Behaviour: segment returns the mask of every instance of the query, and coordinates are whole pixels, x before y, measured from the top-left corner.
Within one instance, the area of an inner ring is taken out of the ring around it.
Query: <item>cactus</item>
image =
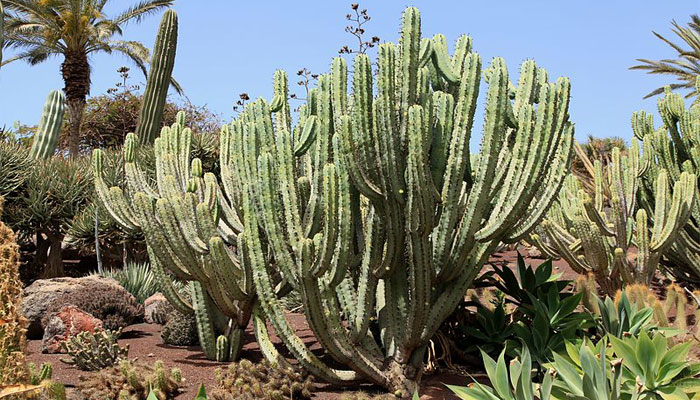
[[[178,25],[178,16],[174,10],[167,10],[162,18],[154,47],[150,71],[147,80],[146,88],[143,97],[136,132],[141,140],[141,144],[152,144],[161,128],[162,117],[168,91],[171,81],[171,77],[174,66],[177,45]]]
[[[121,334],[121,330],[114,332],[107,330],[101,330],[94,333],[86,331],[82,332],[77,335],[72,337],[61,343],[61,348],[71,357],[68,359],[61,359],[62,362],[72,365],[83,371],[97,371],[114,365],[118,362],[127,358],[129,349],[129,345],[122,347],[117,344],[117,339]]]
[[[196,317],[200,343],[208,359],[217,359],[216,339],[219,333],[228,337],[228,354],[223,360],[236,360],[240,354],[242,333],[248,323],[255,300],[252,276],[242,257],[228,246],[239,248],[237,235],[242,229],[236,210],[227,207],[213,173],[204,174],[200,159],[190,160],[192,133],[185,125],[184,112],[171,127],[165,127],[154,143],[156,162],[156,187],[151,187],[134,157],[138,139],[134,134],[129,134],[125,140],[124,153],[127,188],[126,194],[118,187],[108,188],[102,177],[102,151],[96,150],[93,156],[96,191],[99,198],[117,222],[125,229],[142,232],[146,240],[150,261],[162,291],[176,310]],[[190,283],[191,302],[184,298],[173,286],[168,270],[178,279]]]
[[[673,92],[667,86],[664,96],[658,100],[658,111],[663,123],[662,127],[655,127],[653,116],[643,111],[634,113],[632,119],[632,128],[636,137],[650,142],[653,150],[652,163],[643,177],[640,193],[640,205],[649,212],[655,208],[657,200],[653,192],[662,170],[667,172],[670,187],[686,172],[699,175],[700,165],[700,96],[686,109],[682,95]],[[700,282],[700,211],[696,204],[691,211],[691,217],[680,232],[677,238],[665,252],[661,261],[662,266],[677,279],[696,284]],[[700,89],[700,76],[695,84]]]
[[[51,379],[53,375],[53,369],[52,364],[48,363],[43,363],[39,368],[33,363],[29,363],[28,366],[30,378],[28,383],[32,385],[39,385],[43,382]]]
[[[220,362],[226,361],[228,358],[228,354],[229,346],[227,337],[223,335],[217,336],[216,347],[216,360]]]
[[[649,140],[645,141],[644,152],[642,157],[636,140],[626,156],[621,156],[619,148],[613,147],[610,164],[603,167],[599,160],[594,161],[594,192],[592,198],[583,188],[582,182],[574,175],[568,176],[556,204],[541,225],[539,234],[531,235],[531,239],[545,254],[562,257],[579,274],[593,274],[597,283],[605,293],[611,296],[625,284],[639,283],[649,284],[653,278],[663,254],[676,239],[689,218],[695,201],[696,175],[684,171],[673,186],[672,196],[667,172],[661,169],[658,173],[654,195],[656,205],[650,219],[645,209],[637,206],[638,190],[642,183],[641,177],[649,167],[652,152]]]
[[[247,360],[242,360],[237,363],[233,363],[225,370],[219,369],[215,371],[217,387],[211,391],[209,398],[213,400],[261,400],[294,399],[310,399],[313,388],[313,382],[311,378],[288,366],[282,367],[264,360],[258,363],[253,363]]]
[[[27,322],[21,311],[22,285],[19,275],[19,262],[20,258],[19,249],[14,234],[10,228],[0,221],[0,366],[0,386],[24,382],[29,378],[25,360],[26,338],[25,334]],[[0,196],[0,217],[2,214],[3,200]]]
[[[140,362],[124,360],[118,365],[106,368],[96,373],[79,377],[79,382],[76,386],[86,400],[123,399],[145,399],[150,392],[159,400],[173,399],[177,396],[182,379],[181,372],[177,369],[167,370],[160,360],[151,365]]]
[[[284,105],[274,115],[274,125],[266,114],[272,110],[264,100],[253,101],[221,137],[230,147],[222,149],[222,175],[225,163],[241,171],[237,183],[243,185],[244,250],[249,257],[261,306],[281,340],[304,368],[327,382],[351,384],[362,378],[383,386],[403,399],[411,396],[421,373],[425,346],[445,318],[453,311],[493,249],[501,242],[513,243],[521,239],[538,223],[558,191],[570,161],[573,125],[568,121],[569,80],[562,78],[555,83],[547,83],[547,73],[528,60],[522,66],[518,87],[510,83],[504,61],[497,57],[483,72],[489,84],[481,152],[474,157],[468,150],[481,74],[481,56],[471,51],[471,38],[459,38],[454,55],[448,56],[441,34],[423,48],[437,53],[421,58],[420,17],[415,7],[405,10],[400,42],[380,44],[376,92],[370,59],[359,54],[353,63],[352,96],[348,97],[347,67],[343,58],[333,60],[330,74],[323,75],[300,114],[299,123],[292,129]],[[308,323],[326,352],[346,369],[334,369],[315,357],[290,328],[274,291],[279,273],[301,294]],[[316,131],[309,150],[294,160],[295,142],[311,117]],[[275,98],[287,99],[287,94],[276,92],[286,86],[275,84]],[[274,265],[267,260],[270,250],[274,255]],[[274,81],[287,80],[277,72]]]
[[[30,152],[31,156],[36,159],[40,158],[44,159],[50,157],[54,154],[63,122],[65,106],[65,97],[62,91],[56,90],[50,92],[43,108],[42,115],[37,130],[35,134]]]
[[[353,384],[362,379],[382,385],[400,397],[411,397],[421,373],[423,356],[428,340],[457,305],[494,248],[501,242],[515,243],[524,237],[539,223],[558,193],[570,162],[574,126],[568,120],[569,82],[565,77],[549,84],[546,71],[531,61],[524,62],[517,87],[509,81],[504,61],[498,57],[482,72],[480,55],[471,51],[471,38],[459,38],[454,55],[449,55],[442,35],[427,40],[421,57],[420,16],[414,7],[405,11],[400,44],[381,44],[376,92],[370,59],[358,54],[353,69],[353,95],[348,98],[347,67],[342,57],[333,61],[331,73],[323,76],[300,111],[299,122],[294,126],[289,112],[287,75],[280,70],[274,74],[274,108],[262,99],[250,103],[236,120],[222,128],[220,157],[221,187],[212,174],[203,174],[201,162],[189,159],[189,131],[180,124],[164,129],[155,143],[157,188],[151,187],[133,159],[137,136],[128,136],[124,148],[128,189],[108,188],[102,179],[102,152],[93,153],[97,194],[115,219],[127,229],[144,232],[152,263],[201,288],[190,304],[201,323],[200,335],[208,358],[216,358],[215,332],[227,334],[231,355],[239,354],[241,332],[254,310],[257,337],[267,359],[281,359],[271,342],[261,314],[265,314],[279,337],[305,370],[333,384]],[[309,324],[325,351],[345,370],[329,367],[305,346],[286,320],[279,299],[292,291],[300,293]],[[481,153],[470,155],[469,144],[482,73],[489,84]]]

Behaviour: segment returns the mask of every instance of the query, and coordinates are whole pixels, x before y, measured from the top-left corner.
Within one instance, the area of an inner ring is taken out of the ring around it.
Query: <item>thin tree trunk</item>
[[[84,51],[67,51],[61,67],[62,76],[64,81],[64,91],[67,99],[69,124],[68,129],[68,143],[70,156],[74,157],[78,155],[80,150],[80,134],[83,114],[86,103],[86,99],[90,89],[90,66],[86,55]]]
[[[50,246],[46,265],[41,274],[41,278],[44,279],[66,276],[63,263],[62,246],[62,240],[63,238],[60,234],[59,236],[47,235],[50,242]]]

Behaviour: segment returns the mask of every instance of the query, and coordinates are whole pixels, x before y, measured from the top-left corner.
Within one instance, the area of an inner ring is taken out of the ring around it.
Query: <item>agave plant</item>
[[[655,334],[652,339],[646,331],[641,331],[638,337],[631,336],[620,339],[610,335],[612,348],[616,356],[624,360],[622,367],[621,390],[630,394],[632,398],[673,400],[694,398],[700,391],[700,363],[688,362],[688,355],[692,342],[681,343],[669,348],[669,341],[663,334]]]
[[[609,334],[618,338],[622,338],[627,335],[637,336],[642,331],[648,331],[654,328],[653,319],[653,309],[650,307],[644,307],[638,310],[636,305],[631,304],[627,296],[626,292],[623,291],[617,304],[608,296],[604,300],[597,298],[600,314],[600,318],[597,319],[599,331],[603,334]]]
[[[466,387],[447,385],[461,400],[550,400],[554,374],[553,370],[546,374],[541,384],[537,384],[533,382],[532,360],[527,346],[523,346],[520,359],[513,359],[508,367],[505,361],[505,351],[501,352],[497,360],[492,359],[487,353],[481,352],[485,368],[492,387],[480,383],[475,380],[473,385]]]

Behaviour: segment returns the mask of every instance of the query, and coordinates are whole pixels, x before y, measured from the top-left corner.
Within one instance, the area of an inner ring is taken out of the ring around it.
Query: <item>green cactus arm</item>
[[[163,111],[174,65],[177,43],[178,18],[176,12],[172,10],[167,10],[162,17],[154,47],[152,61],[142,102],[136,133],[142,144],[152,144],[160,130]]]
[[[31,157],[37,159],[45,159],[50,157],[54,154],[64,119],[65,103],[65,96],[62,91],[54,90],[49,93],[43,108],[41,117],[35,134],[34,135],[30,153]]]
[[[179,312],[183,314],[190,315],[194,312],[192,305],[189,301],[185,300],[179,292],[173,285],[172,278],[167,273],[160,263],[158,258],[150,247],[147,247],[150,262],[153,269],[160,292],[164,295],[170,304]]]
[[[674,239],[680,227],[684,226],[690,216],[690,210],[695,199],[695,194],[696,190],[695,185],[696,180],[695,175],[684,172],[681,176],[680,180],[675,183],[673,194],[669,209],[667,215],[664,208],[668,207],[663,200],[658,201],[657,209],[659,213],[654,215],[655,225],[649,247],[651,251],[662,251]],[[659,175],[657,190],[657,196],[668,198],[668,187],[662,174]],[[663,196],[659,196],[660,193],[666,192]]]

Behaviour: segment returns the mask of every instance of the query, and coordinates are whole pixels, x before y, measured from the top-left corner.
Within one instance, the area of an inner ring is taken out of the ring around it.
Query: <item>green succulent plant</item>
[[[546,373],[541,384],[534,383],[533,365],[528,348],[524,345],[520,357],[512,360],[509,366],[505,363],[505,351],[502,352],[496,361],[483,351],[482,356],[487,375],[490,381],[491,387],[476,381],[468,387],[447,385],[461,400],[550,400],[553,383],[553,373]]]
[[[596,320],[601,334],[609,334],[619,338],[628,335],[637,336],[640,332],[644,330],[648,331],[654,328],[653,317],[654,310],[650,307],[645,307],[638,309],[636,305],[630,303],[626,293],[623,291],[617,305],[611,298],[606,296],[605,301],[597,297],[598,307],[600,314]]]
[[[656,334],[651,337],[646,331],[641,331],[638,336],[631,336],[620,339],[610,335],[610,340],[615,356],[625,360],[622,364],[622,377],[621,390],[630,394],[632,398],[647,399],[661,399],[668,400],[693,398],[700,390],[700,364],[688,361],[688,354],[693,343],[689,342],[681,343],[669,348],[669,340],[662,334]]]

